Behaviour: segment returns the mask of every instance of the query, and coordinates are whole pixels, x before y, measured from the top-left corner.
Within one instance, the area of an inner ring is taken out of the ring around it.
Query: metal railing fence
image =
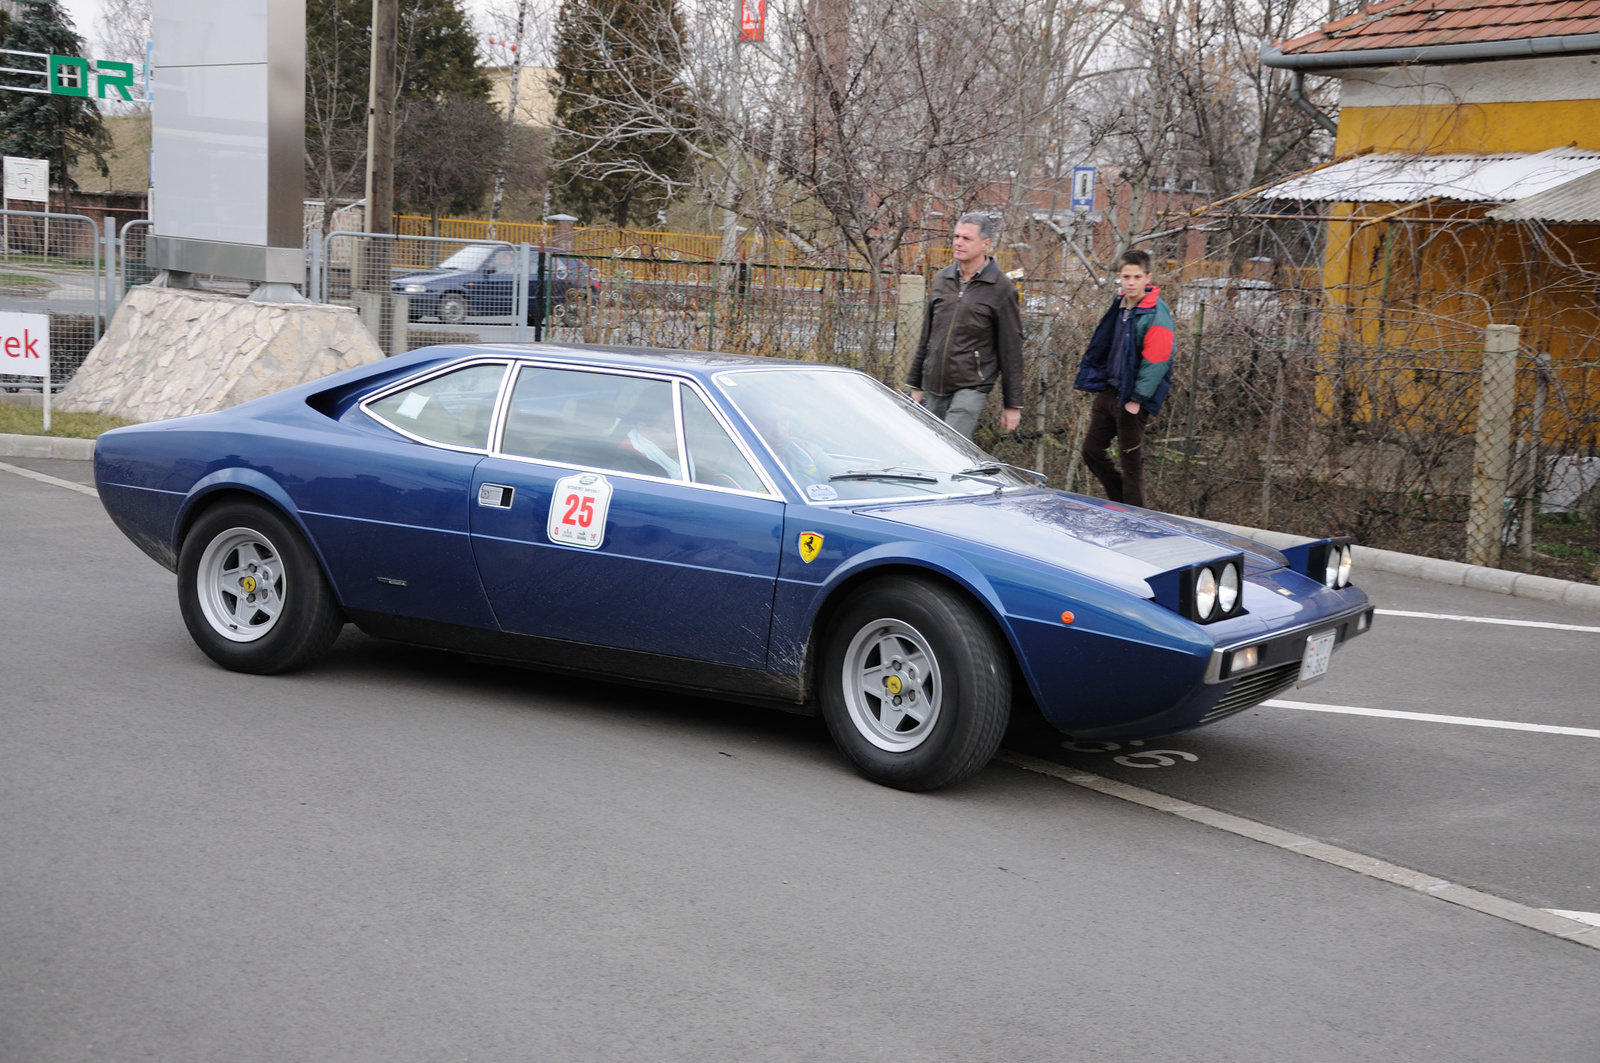
[[[0,211],[0,311],[45,314],[50,320],[51,390],[58,390],[72,377],[100,336],[119,296],[114,274],[117,252],[114,222],[108,219],[103,227],[85,215],[9,209]],[[12,391],[42,387],[40,379],[0,375],[0,386]]]

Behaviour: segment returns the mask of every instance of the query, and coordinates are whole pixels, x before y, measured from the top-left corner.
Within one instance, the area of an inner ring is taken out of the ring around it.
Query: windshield
[[[489,255],[496,250],[498,245],[488,244],[475,244],[463,247],[440,263],[438,269],[470,271],[480,268]]]
[[[1031,482],[999,462],[905,398],[860,372],[821,369],[735,370],[716,375],[725,395],[748,419],[802,491],[813,501],[981,493]]]

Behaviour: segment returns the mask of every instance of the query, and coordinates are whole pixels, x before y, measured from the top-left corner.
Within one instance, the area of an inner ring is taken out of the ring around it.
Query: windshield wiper
[[[997,461],[992,461],[970,467],[955,473],[951,474],[952,478],[979,478],[984,475],[991,475],[1008,470],[1033,480],[1038,483],[1048,482],[1045,474],[1008,463]]]
[[[888,480],[935,484],[939,483],[938,478],[922,472],[910,471],[900,471],[891,466],[873,470],[853,470],[829,476],[829,481],[856,480]]]

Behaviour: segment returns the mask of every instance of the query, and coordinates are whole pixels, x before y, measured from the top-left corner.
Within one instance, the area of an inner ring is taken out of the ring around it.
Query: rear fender
[[[195,520],[220,494],[227,493],[252,495],[270,504],[292,522],[316,555],[325,574],[329,569],[316,541],[305,524],[294,503],[281,485],[270,477],[254,469],[235,467],[215,471],[198,481],[190,490],[179,510],[174,523],[172,546],[175,556],[181,552],[182,544]]]

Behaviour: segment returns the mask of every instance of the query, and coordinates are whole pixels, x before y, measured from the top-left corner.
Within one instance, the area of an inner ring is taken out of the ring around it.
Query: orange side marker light
[[[1064,611],[1061,615],[1061,620],[1063,624],[1072,624],[1075,618],[1073,613],[1069,611]]]

